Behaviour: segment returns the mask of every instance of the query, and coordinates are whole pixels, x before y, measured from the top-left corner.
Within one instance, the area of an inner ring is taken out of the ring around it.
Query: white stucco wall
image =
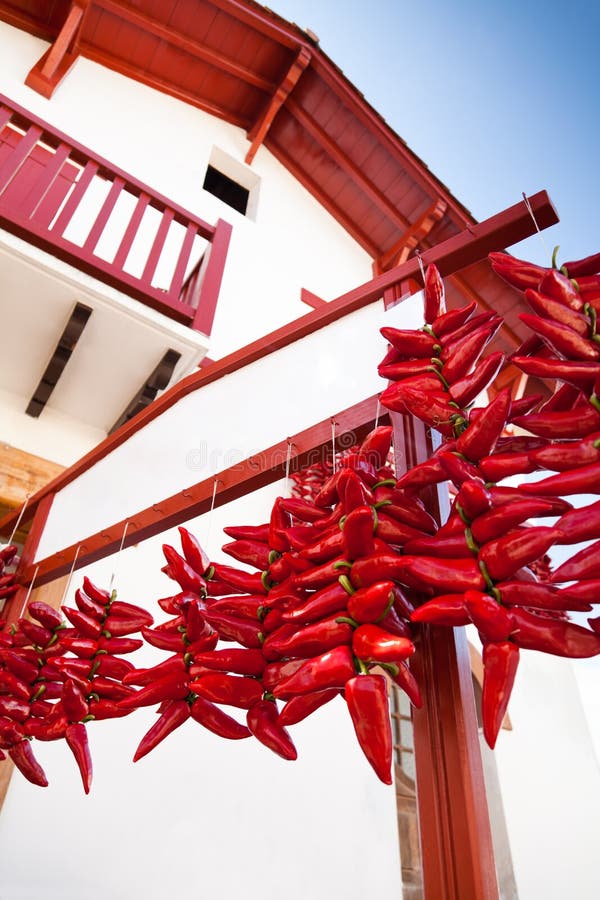
[[[264,148],[260,148],[251,169],[242,163],[249,146],[243,131],[201,111],[85,59],[79,59],[50,101],[23,85],[27,73],[48,45],[21,31],[0,22],[0,92],[213,225],[221,217],[234,226],[209,355],[216,359],[308,311],[299,298],[302,286],[328,300],[371,278],[370,258],[348,234]],[[243,216],[201,188],[206,168],[214,148],[232,158],[250,177],[260,180],[254,218]]]

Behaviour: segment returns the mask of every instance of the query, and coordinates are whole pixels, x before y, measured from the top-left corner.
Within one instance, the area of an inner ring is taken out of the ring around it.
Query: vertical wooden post
[[[195,330],[199,331],[208,336],[211,334],[220,289],[232,230],[232,226],[224,220],[218,219],[210,246],[206,249],[199,276],[197,289],[199,293],[198,303],[195,316],[191,326]]]
[[[33,563],[55,495],[53,492],[43,497],[36,509],[28,535],[21,556],[21,560],[15,575],[18,582],[20,574],[28,569]],[[4,616],[9,625],[15,623],[21,615],[28,589],[25,587],[21,587],[11,599],[4,612]]]
[[[423,627],[417,639],[418,649],[411,667],[420,684],[423,697],[423,708],[413,714],[420,835],[422,852],[425,900],[498,900],[498,890],[478,734],[468,648],[464,630],[429,627]],[[412,417],[392,414],[398,473],[427,458],[432,450],[425,427]],[[432,506],[437,506],[437,497],[432,496]]]

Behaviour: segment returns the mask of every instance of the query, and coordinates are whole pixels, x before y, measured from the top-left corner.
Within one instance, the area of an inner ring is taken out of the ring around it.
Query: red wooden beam
[[[274,86],[272,82],[235,61],[197,41],[188,38],[157,19],[114,0],[93,0],[94,5],[149,34],[225,72],[266,93],[272,93]]]
[[[301,338],[382,297],[386,290],[408,279],[422,283],[418,259],[412,258],[403,264],[342,295],[338,298],[263,337],[183,379],[154,402],[132,422],[128,423],[96,447],[31,498],[28,503],[28,510],[32,514],[43,496],[52,491],[58,491],[71,482],[152,420],[190,393]],[[525,203],[521,202],[427,250],[422,255],[424,266],[434,262],[443,275],[450,275],[455,271],[480,260],[493,250],[499,250],[518,242],[534,233],[535,227]],[[546,192],[542,191],[528,198],[540,230],[558,222],[558,216]],[[19,511],[13,511],[0,520],[0,534],[9,533]]]
[[[337,165],[350,176],[353,181],[381,210],[386,215],[403,228],[410,228],[410,223],[399,211],[396,207],[372,182],[364,173],[358,165],[354,162],[313,118],[307,114],[297,102],[292,99],[287,103],[286,108],[310,135],[318,142]]]
[[[258,454],[172,496],[159,501],[146,509],[42,560],[30,564],[19,576],[20,584],[27,585],[36,573],[35,584],[41,586],[69,572],[74,561],[78,569],[111,555],[119,549],[127,523],[124,547],[130,546],[185,522],[208,511],[213,503],[217,508],[283,477],[289,462],[290,471],[296,471],[319,460],[332,447],[331,418],[327,419],[262,451]],[[358,441],[373,428],[377,415],[377,396],[373,396],[335,415],[336,435],[341,447],[348,446],[347,435],[352,434],[351,443]],[[380,423],[386,423],[388,419],[386,412],[378,418]]]
[[[301,301],[314,309],[318,309],[324,306],[327,302],[312,292],[302,287],[300,297]]]
[[[80,31],[85,12],[90,0],[71,0],[71,5],[64,23],[55,41],[28,73],[24,84],[46,97],[50,98],[59,84],[77,59],[77,53],[73,51],[73,47]]]
[[[250,165],[264,140],[278,112],[284,104],[310,62],[312,54],[306,48],[302,47],[276,91],[268,103],[262,115],[248,132],[248,139],[252,142],[244,161]]]
[[[424,239],[430,232],[434,226],[443,216],[447,208],[447,202],[438,197],[414,224],[409,226],[395,243],[375,262],[379,273],[395,265],[399,265],[406,261],[411,253]]]

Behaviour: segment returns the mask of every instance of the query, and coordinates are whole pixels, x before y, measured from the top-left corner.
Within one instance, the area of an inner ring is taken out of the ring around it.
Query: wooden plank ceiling
[[[65,70],[59,64],[82,55],[205,110],[246,130],[249,140],[249,161],[256,151],[258,138],[372,256],[377,272],[400,262],[393,252],[424,217],[427,223],[417,237],[421,250],[445,240],[475,221],[468,211],[402,141],[319,47],[317,37],[251,0],[7,0],[0,0],[0,18],[56,44],[52,64],[42,61],[34,68],[46,73],[53,91]],[[466,269],[453,282],[449,299],[485,297],[485,305],[509,314],[510,331],[505,345],[512,350],[525,330],[514,313],[520,297],[494,275],[484,261]],[[437,217],[426,219],[430,209],[437,208]],[[85,9],[82,16],[73,14],[73,7]]]

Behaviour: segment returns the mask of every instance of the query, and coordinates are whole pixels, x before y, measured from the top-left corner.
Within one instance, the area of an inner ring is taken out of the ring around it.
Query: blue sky
[[[543,235],[549,249],[560,243],[559,260],[574,258],[600,250],[600,93],[600,3],[575,0],[567,5],[545,0],[506,1],[495,5],[469,0],[432,0],[416,4],[394,0],[271,0],[269,6],[283,17],[317,33],[322,47],[391,126],[479,220],[517,202],[525,190],[528,194],[547,189],[562,221]],[[543,264],[548,259],[540,238],[532,238],[514,250]]]

